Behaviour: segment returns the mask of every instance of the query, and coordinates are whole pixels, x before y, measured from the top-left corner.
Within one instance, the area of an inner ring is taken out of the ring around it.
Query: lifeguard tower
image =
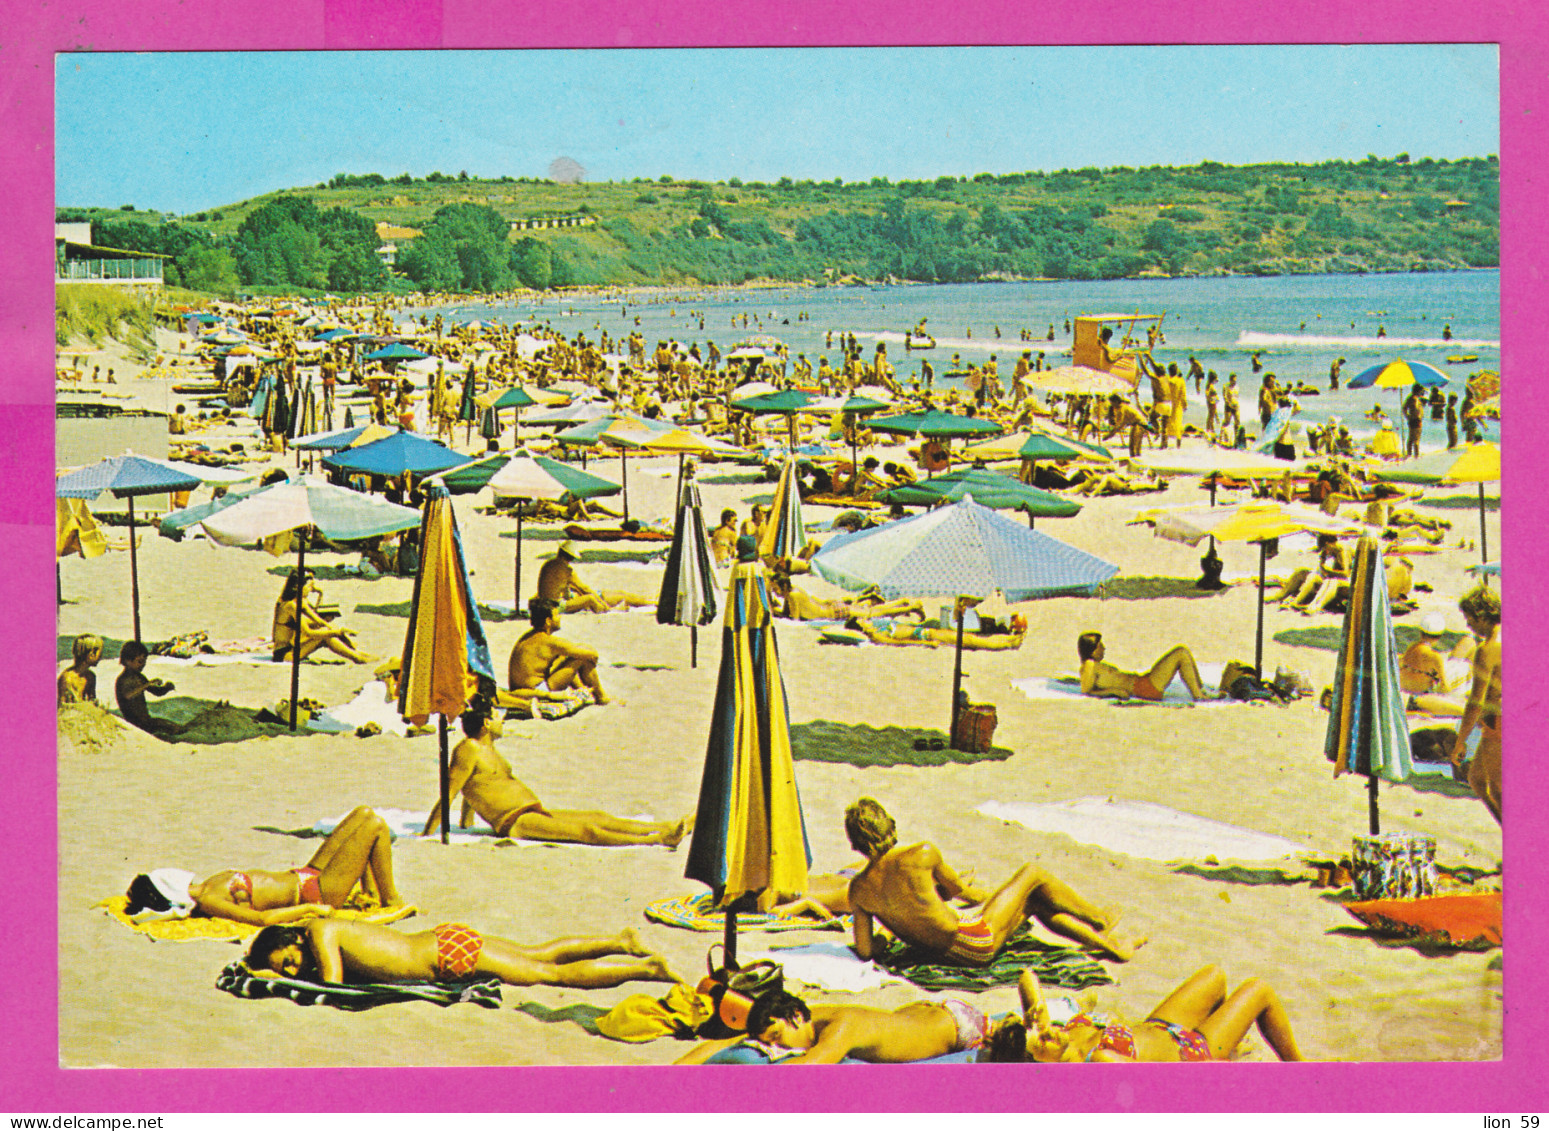
[[[1138,314],[1079,315],[1075,318],[1072,357],[1072,364],[1105,372],[1125,380],[1132,386],[1136,385],[1142,375],[1138,359],[1142,355],[1149,357],[1151,343],[1149,331],[1160,328],[1161,316]],[[1118,332],[1119,341],[1104,345],[1101,334],[1105,327]]]

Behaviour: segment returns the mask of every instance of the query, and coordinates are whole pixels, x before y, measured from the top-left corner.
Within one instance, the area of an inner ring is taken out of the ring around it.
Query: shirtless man
[[[556,603],[566,612],[588,612],[603,613],[622,606],[628,608],[656,605],[657,600],[619,591],[595,591],[588,587],[574,574],[573,565],[578,556],[574,543],[567,539],[559,547],[554,557],[544,564],[539,571],[536,598]]]
[[[782,990],[760,996],[749,1010],[747,1035],[704,1042],[674,1063],[703,1064],[713,1055],[750,1037],[764,1044],[802,1051],[799,1056],[779,1061],[781,1065],[837,1064],[847,1056],[872,1063],[909,1063],[980,1048],[986,1041],[991,1027],[987,1017],[977,1007],[959,999],[912,1002],[892,1011],[859,1006],[807,1005],[803,1000]]]
[[[1181,676],[1192,699],[1196,701],[1221,698],[1219,694],[1208,691],[1203,687],[1194,657],[1185,646],[1179,645],[1168,651],[1145,673],[1126,672],[1104,663],[1105,646],[1099,633],[1087,632],[1078,637],[1078,652],[1081,658],[1080,681],[1082,693],[1089,696],[1121,699],[1138,698],[1155,702],[1162,700],[1165,690],[1175,676]]]
[[[924,627],[918,624],[892,623],[884,630],[877,627],[869,620],[856,617],[846,622],[846,627],[861,632],[874,643],[895,646],[955,647],[957,642],[956,630]],[[1007,633],[989,634],[965,631],[962,638],[962,647],[966,650],[1015,650],[1020,648],[1025,637],[1025,624],[1020,624]]]
[[[449,773],[449,798],[464,797],[459,828],[469,828],[474,812],[486,820],[499,836],[600,846],[663,845],[674,849],[692,828],[692,817],[675,822],[645,822],[622,819],[600,811],[547,810],[527,785],[514,777],[510,766],[494,745],[503,732],[501,720],[493,714],[489,701],[476,697],[461,717],[465,738],[453,749]],[[442,810],[437,800],[420,835],[429,836],[439,831]]]
[[[846,620],[852,617],[900,616],[913,615],[924,619],[923,603],[917,600],[901,599],[889,602],[876,598],[861,597],[850,603],[837,599],[829,600],[817,598],[794,586],[787,572],[791,559],[782,559],[782,567],[769,574],[769,585],[771,592],[779,601],[776,613],[788,619],[800,621],[817,620]]]
[[[1013,932],[1033,916],[1051,930],[1116,961],[1128,961],[1143,939],[1127,942],[1111,935],[1112,919],[1064,883],[1030,864],[1024,864],[993,894],[964,882],[929,841],[899,847],[893,819],[875,799],[863,797],[846,809],[845,828],[852,846],[868,858],[865,867],[850,881],[849,896],[854,918],[854,950],[863,959],[871,959],[875,949],[873,919],[902,939],[935,953],[945,962],[971,966],[988,966]],[[946,902],[962,895],[975,905],[958,912]]]
[[[1479,641],[1474,657],[1471,689],[1451,754],[1452,766],[1460,769],[1466,754],[1466,741],[1477,724],[1481,729],[1481,740],[1468,769],[1468,782],[1499,823],[1501,819],[1502,793],[1501,722],[1501,644],[1500,639],[1501,605],[1499,594],[1485,586],[1479,586],[1463,597],[1459,605],[1469,629]]]
[[[735,561],[735,546],[738,535],[735,510],[729,508],[722,511],[720,525],[710,534],[710,542],[716,565],[726,565]]]
[[[531,603],[531,629],[519,639],[511,654],[508,665],[508,685],[512,691],[535,690],[554,692],[563,691],[579,683],[591,690],[595,702],[600,705],[611,701],[604,692],[596,668],[600,656],[595,650],[563,640],[555,636],[560,621],[557,603],[535,597]]]
[[[176,687],[169,681],[148,679],[143,675],[149,653],[141,641],[128,641],[122,647],[119,658],[123,669],[115,683],[115,696],[123,718],[138,728],[158,737],[171,738],[184,733],[185,726],[150,714],[145,697],[147,693],[160,696],[170,693]]]
[[[1444,657],[1437,647],[1444,628],[1444,619],[1441,613],[1431,613],[1423,617],[1419,626],[1421,635],[1401,656],[1399,665],[1400,685],[1403,691],[1412,695],[1427,695],[1444,692],[1450,689]]]

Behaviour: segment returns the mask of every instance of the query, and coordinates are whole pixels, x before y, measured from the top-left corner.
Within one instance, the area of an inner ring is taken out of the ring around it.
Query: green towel
[[[973,967],[940,963],[935,955],[895,939],[891,940],[887,950],[873,957],[875,961],[890,972],[931,991],[954,990],[978,992],[997,986],[1015,984],[1024,969],[1033,968],[1042,984],[1078,989],[1113,983],[1115,979],[1093,957],[1078,949],[1041,941],[1030,934],[1025,924],[1011,936],[989,966]]]

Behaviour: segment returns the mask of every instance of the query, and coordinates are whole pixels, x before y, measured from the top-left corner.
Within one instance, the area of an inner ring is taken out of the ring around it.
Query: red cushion
[[[1402,900],[1376,900],[1344,904],[1348,912],[1380,934],[1422,941],[1430,944],[1472,949],[1485,949],[1502,944],[1502,896],[1498,891]]]

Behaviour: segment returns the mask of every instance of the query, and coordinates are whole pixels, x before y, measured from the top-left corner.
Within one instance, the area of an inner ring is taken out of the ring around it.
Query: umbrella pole
[[[292,732],[297,731],[299,683],[299,669],[301,657],[303,630],[303,614],[304,566],[306,544],[310,534],[310,528],[304,526],[299,533],[298,558],[297,562],[294,634],[292,644],[292,662],[289,727]]]
[[[1265,585],[1267,556],[1265,543],[1260,541],[1260,561],[1255,652],[1255,670],[1261,680],[1263,678],[1262,657],[1264,626],[1264,589]]]
[[[1483,481],[1479,485],[1479,499],[1481,560],[1482,564],[1488,561],[1487,535],[1486,527],[1485,489]],[[1481,577],[1486,579],[1487,584],[1487,575],[1481,574]]]
[[[128,497],[129,541],[131,568],[131,581],[134,641],[138,642],[142,640],[140,619],[137,564],[137,554],[135,532],[135,520],[132,496]]]
[[[736,969],[737,965],[736,956],[737,931],[736,924],[737,913],[733,906],[728,906],[725,911],[725,924],[723,942],[725,963],[728,969]]]
[[[697,624],[691,624],[691,668],[697,668]]]
[[[439,782],[441,813],[441,841],[443,845],[449,844],[449,768],[447,720],[445,714],[439,714],[438,719],[439,749]]]
[[[1212,472],[1210,479],[1209,492],[1210,490],[1210,505],[1213,509],[1216,505],[1216,496],[1218,481],[1218,473]],[[1215,543],[1212,537],[1212,548]]]
[[[621,480],[623,521],[629,522],[629,512],[627,486],[627,449],[620,448],[621,460]]]
[[[514,570],[514,599],[517,617],[521,615],[521,561],[520,556],[522,547],[523,519],[520,499],[517,503],[517,533]]]
[[[858,431],[858,423],[852,420],[851,424],[852,470],[850,495],[855,496],[859,494]]]
[[[959,720],[962,674],[962,659],[964,628],[964,611],[959,602],[955,610],[957,623],[952,702],[950,719],[949,744],[955,748]]]
[[[1374,772],[1368,775],[1368,793],[1369,825],[1370,835],[1375,836],[1380,834],[1379,821],[1378,798],[1378,775]]]

